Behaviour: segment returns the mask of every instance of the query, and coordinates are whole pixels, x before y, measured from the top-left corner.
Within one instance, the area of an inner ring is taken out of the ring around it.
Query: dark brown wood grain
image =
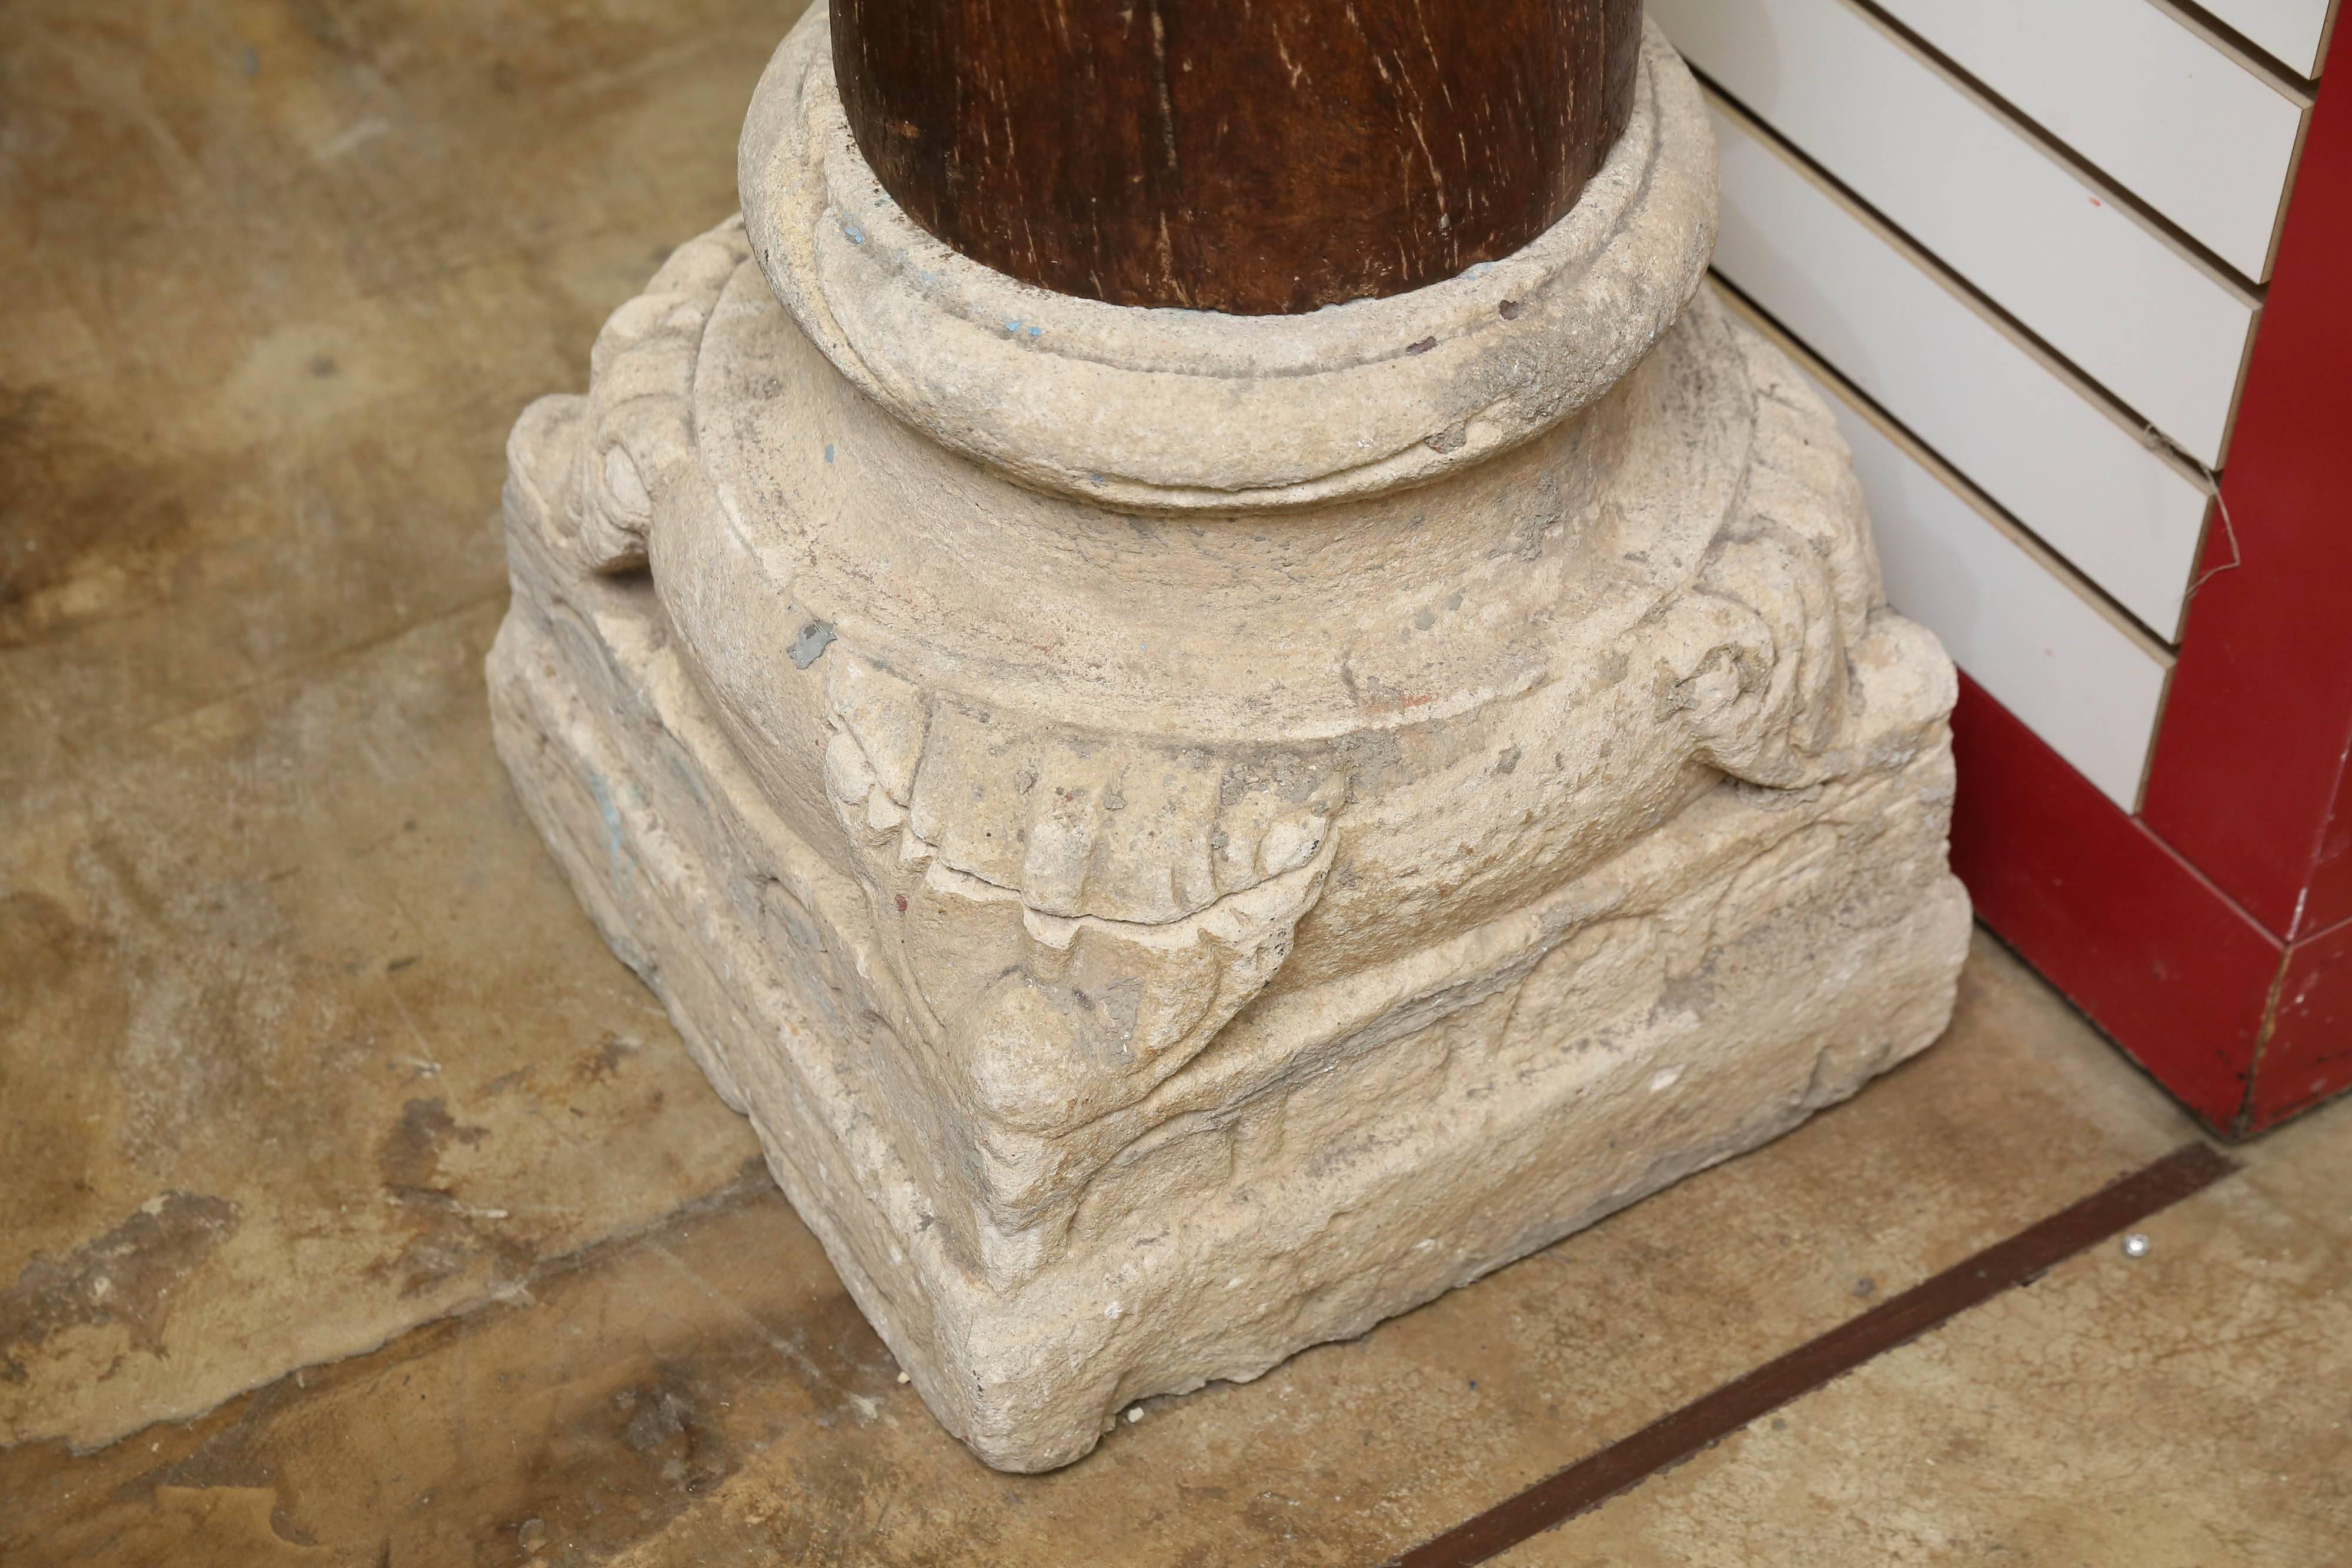
[[[1568,212],[1623,129],[1633,103],[1642,0],[832,0],[834,54],[850,125],[883,185],[925,228],[974,260],[1046,287],[1115,302],[1271,315],[1410,290],[1516,251]]]

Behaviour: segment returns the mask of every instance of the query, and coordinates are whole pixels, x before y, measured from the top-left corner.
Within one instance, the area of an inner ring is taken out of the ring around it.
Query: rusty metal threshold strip
[[[2240,1166],[2203,1143],[2192,1143],[1696,1400],[1391,1561],[1390,1568],[1465,1568],[1488,1560],[1675,1467],[1776,1409],[2017,1286],[2030,1283],[2056,1265],[2211,1185]]]

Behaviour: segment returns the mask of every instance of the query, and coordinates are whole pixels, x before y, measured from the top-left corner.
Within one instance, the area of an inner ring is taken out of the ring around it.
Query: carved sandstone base
[[[499,744],[527,806],[611,944],[657,989],[718,1091],[755,1122],[775,1173],[935,1414],[990,1464],[1034,1470],[1076,1458],[1133,1399],[1259,1374],[1307,1344],[1352,1334],[1786,1128],[1933,1040],[1948,1017],[1969,913],[1945,862],[1952,672],[1929,636],[1884,609],[1854,483],[1827,415],[1782,361],[1695,291],[1712,236],[1712,151],[1688,77],[1654,37],[1633,127],[1571,216],[1517,257],[1417,294],[1297,318],[1232,319],[1107,307],[1018,286],[931,243],[879,197],[840,123],[817,12],[779,52],[745,135],[745,219],[685,247],[599,340],[591,395],[541,402],[516,430],[507,508],[516,599],[490,665]]]

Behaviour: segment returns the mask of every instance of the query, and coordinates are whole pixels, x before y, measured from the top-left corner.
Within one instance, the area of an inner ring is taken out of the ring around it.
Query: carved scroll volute
[[[1853,768],[1854,759],[1842,754],[1852,728],[1852,655],[1864,643],[1882,590],[1860,491],[1842,445],[1817,403],[1785,386],[1785,371],[1751,353],[1758,387],[1758,437],[1742,506],[1711,549],[1694,587],[1676,599],[1669,613],[1681,647],[1661,675],[1661,700],[1687,724],[1700,759],[1748,782],[1781,788],[1804,787]]]
[[[678,248],[642,293],[611,316],[592,351],[590,391],[581,409],[566,502],[553,509],[549,528],[562,556],[580,570],[610,573],[638,570],[646,563],[647,538],[661,500],[696,463],[690,400],[695,367],[706,329],[725,284],[750,256],[740,218]]]

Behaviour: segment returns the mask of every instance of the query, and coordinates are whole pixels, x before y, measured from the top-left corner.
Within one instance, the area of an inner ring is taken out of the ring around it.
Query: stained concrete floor
[[[0,1562],[123,1563],[1360,1563],[1402,1550],[2181,1143],[2190,1126],[2026,971],[1980,939],[1952,1037],[1846,1108],[1359,1341],[1310,1352],[1256,1383],[1153,1404],[1070,1471],[1023,1479],[983,1471],[931,1425],[641,988],[601,947],[521,820],[490,753],[479,666],[505,600],[494,513],[505,428],[530,396],[580,386],[594,329],[674,244],[731,211],[734,130],[793,0],[8,0],[0,34]],[[2247,1150],[2248,1169],[2155,1220],[2145,1260],[2102,1248],[1879,1360],[1504,1560],[1514,1563],[2352,1564],[2352,1106],[2337,1106]]]

